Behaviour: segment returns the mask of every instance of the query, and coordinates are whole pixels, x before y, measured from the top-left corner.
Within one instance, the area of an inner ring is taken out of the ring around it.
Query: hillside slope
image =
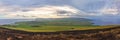
[[[119,26],[117,27],[109,28],[105,29],[101,29],[87,30],[83,30],[69,31],[54,32],[28,32],[16,30],[13,30],[4,28],[0,28],[0,40],[120,40],[120,27]]]
[[[34,21],[30,21],[18,22],[15,24],[21,24],[34,25],[43,25],[41,26],[47,25],[52,26],[50,25],[55,26],[69,26],[82,25],[92,25],[92,21],[91,23],[92,20],[83,18],[39,18]]]

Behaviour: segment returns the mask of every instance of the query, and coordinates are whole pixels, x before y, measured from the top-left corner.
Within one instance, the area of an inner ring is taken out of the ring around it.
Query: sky
[[[116,17],[119,17],[120,15],[119,16],[120,11],[119,8],[120,10],[119,6],[120,8],[119,2],[120,4],[120,0],[0,0],[0,19],[8,18],[12,19],[16,18],[20,19],[21,18],[58,18],[73,17],[114,17],[112,16]]]

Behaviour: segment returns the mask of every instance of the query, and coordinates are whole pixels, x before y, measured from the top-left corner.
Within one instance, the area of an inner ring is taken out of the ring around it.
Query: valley
[[[119,25],[100,25],[102,26],[98,25],[93,25],[92,21],[91,23],[92,20],[83,18],[59,18],[55,19],[57,18],[53,19],[49,18],[50,19],[36,19],[33,21],[23,21],[17,22],[10,24],[8,24],[0,25],[0,40],[114,40],[112,39],[117,40],[119,40],[120,38],[120,29],[119,31],[120,27]]]

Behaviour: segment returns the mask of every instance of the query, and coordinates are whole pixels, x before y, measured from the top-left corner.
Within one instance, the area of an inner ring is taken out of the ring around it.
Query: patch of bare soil
[[[28,32],[24,31],[14,30],[4,28],[0,28],[0,40],[120,40],[120,27],[113,27],[115,28],[101,29],[87,30],[83,30],[69,31],[54,32]]]

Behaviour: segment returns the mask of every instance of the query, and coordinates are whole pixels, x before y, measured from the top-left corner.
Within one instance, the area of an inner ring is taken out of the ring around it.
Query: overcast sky
[[[79,17],[94,16],[98,16],[109,15],[107,16],[111,15],[113,16],[115,15],[120,16],[118,15],[119,13],[119,7],[120,7],[119,3],[120,1],[118,0],[0,0],[0,18],[59,18],[63,17],[61,18],[66,17]]]

